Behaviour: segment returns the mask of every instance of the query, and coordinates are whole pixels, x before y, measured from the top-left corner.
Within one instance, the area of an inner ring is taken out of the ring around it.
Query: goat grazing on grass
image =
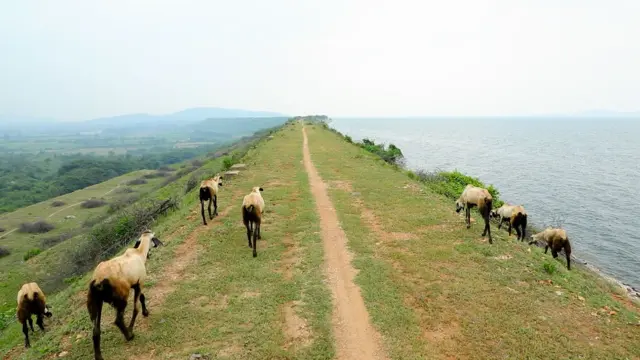
[[[151,246],[156,247],[164,244],[151,231],[147,230],[140,237],[132,248],[127,249],[124,254],[109,260],[99,263],[95,270],[91,279],[88,293],[87,306],[93,326],[93,341],[95,360],[103,360],[100,348],[100,325],[103,302],[113,305],[117,312],[115,324],[123,334],[127,342],[133,339],[133,328],[139,310],[137,304],[139,299],[142,306],[142,313],[146,318],[149,314],[145,302],[145,297],[141,290],[142,284],[146,277],[146,261],[149,255]],[[131,288],[135,291],[133,301],[134,309],[128,329],[124,323],[124,313]]]
[[[247,230],[248,245],[253,248],[253,257],[257,257],[256,243],[258,239],[261,239],[260,229],[261,225],[262,217],[265,207],[264,199],[262,197],[261,193],[264,189],[261,187],[253,187],[252,192],[244,197],[242,207],[242,212],[243,222]],[[252,241],[252,234],[253,236],[253,244]]]
[[[216,176],[210,179],[202,181],[200,186],[199,197],[201,205],[201,213],[204,225],[207,225],[204,209],[204,201],[209,201],[208,206],[208,211],[210,220],[212,220],[214,216],[218,216],[217,207],[217,196],[219,188],[222,184],[223,177],[218,174]],[[213,216],[211,210],[211,205],[213,201],[214,209]]]
[[[477,206],[479,212],[483,218],[485,223],[484,229],[482,236],[488,235],[489,244],[492,244],[492,239],[490,227],[490,215],[492,208],[492,196],[486,189],[473,186],[469,184],[465,188],[458,200],[456,202],[456,212],[459,213],[463,208],[466,211],[465,218],[467,229],[470,228],[470,209]]]
[[[505,204],[496,210],[491,210],[491,216],[498,219],[498,229],[500,229],[504,221],[508,222],[508,231],[510,237],[513,229],[511,228],[515,228],[518,240],[524,241],[527,222],[527,213],[523,206],[519,205],[509,205]]]
[[[561,250],[564,250],[567,263],[567,269],[570,270],[570,262],[571,246],[565,230],[557,228],[548,228],[538,233],[531,235],[530,245],[541,241],[545,243],[545,255],[550,247],[553,258],[557,258],[558,254]]]
[[[26,348],[30,347],[28,332],[27,322],[30,327],[32,332],[34,332],[33,323],[31,316],[36,314],[36,323],[43,332],[44,330],[43,316],[51,317],[52,315],[46,303],[46,298],[43,292],[35,282],[31,282],[23,285],[19,291],[17,297],[17,317],[22,326],[23,332],[25,336],[25,346]]]

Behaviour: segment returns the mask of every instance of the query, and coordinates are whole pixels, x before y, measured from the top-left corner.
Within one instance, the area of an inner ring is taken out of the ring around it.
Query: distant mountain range
[[[143,127],[154,128],[163,128],[179,126],[208,119],[225,118],[259,118],[288,117],[282,113],[208,107],[199,107],[187,109],[170,114],[156,115],[143,113],[135,114],[128,114],[73,122],[56,120],[48,118],[37,118],[17,116],[0,116],[0,133],[43,134],[53,134],[87,132],[113,131],[119,129],[130,129]]]

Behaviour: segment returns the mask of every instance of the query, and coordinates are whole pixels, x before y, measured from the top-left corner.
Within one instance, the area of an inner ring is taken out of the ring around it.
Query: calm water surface
[[[640,177],[640,120],[568,119],[493,119],[487,118],[465,119],[339,119],[333,119],[331,126],[359,140],[365,137],[397,145],[404,152],[409,168],[431,170],[458,170],[497,187],[503,200],[524,205],[529,213],[530,223],[539,226],[552,225],[560,218],[570,237],[574,254],[599,268],[604,272],[636,288],[640,288],[640,189],[637,185]]]

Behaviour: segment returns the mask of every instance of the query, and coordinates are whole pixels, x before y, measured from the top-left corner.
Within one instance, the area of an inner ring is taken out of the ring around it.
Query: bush
[[[143,175],[143,178],[147,179],[151,179],[160,177],[164,177],[168,176],[168,172],[159,171],[157,172]]]
[[[10,255],[11,252],[10,251],[7,247],[1,246],[0,247],[0,258]]]
[[[178,205],[175,199],[171,198],[163,201],[154,201],[125,209],[95,227],[89,232],[87,241],[67,254],[67,266],[54,276],[56,281],[84,273],[101,261],[110,258],[133,239],[137,239],[143,231],[149,228],[157,218],[166,214],[170,211],[176,209]]]
[[[147,180],[146,180],[142,178],[137,178],[139,179],[134,179],[127,182],[127,185],[138,185],[147,184]]]
[[[115,200],[110,203],[108,212],[113,213],[126,207],[134,203],[138,200],[139,200],[140,196],[139,194],[132,194],[132,195],[122,198]]]
[[[19,228],[19,232],[26,233],[45,233],[51,231],[56,227],[54,225],[47,222],[43,220],[40,220],[32,223],[22,223]]]
[[[227,157],[223,159],[223,168],[221,168],[225,171],[230,169],[234,164],[234,159],[231,157]]]
[[[135,190],[129,187],[120,187],[114,191],[117,193],[131,193],[135,192]]]
[[[66,203],[62,201],[58,200],[54,201],[51,204],[52,207],[60,207],[65,205]]]
[[[41,250],[38,248],[35,248],[28,250],[23,257],[23,260],[26,261],[33,257],[34,257],[41,253]]]
[[[62,234],[44,238],[41,241],[41,247],[45,249],[52,247],[73,237],[77,234],[77,230],[72,232],[67,232]]]
[[[344,137],[347,142],[349,143],[353,143],[353,141],[351,137],[347,135],[344,136]]]
[[[377,144],[372,140],[365,138],[358,145],[367,151],[376,155],[383,159],[387,163],[398,166],[404,166],[404,157],[400,149],[393,144],[389,144],[388,147],[383,144]]]
[[[0,233],[7,231],[6,230],[5,228],[1,227],[0,228]]]
[[[166,178],[165,179],[162,183],[161,186],[163,187],[179,179],[180,177],[177,173]]]
[[[198,178],[194,175],[192,175],[187,181],[185,185],[185,194],[189,193],[192,190],[197,187],[199,183]]]
[[[204,165],[204,162],[201,160],[196,159],[196,160],[191,161],[191,165],[194,167],[200,167]]]
[[[103,206],[107,204],[107,202],[101,199],[91,199],[84,201],[81,205],[82,208],[90,209],[99,207]]]
[[[543,265],[544,271],[551,275],[555,273],[557,271],[556,264],[547,262],[546,261]]]
[[[162,166],[157,169],[157,170],[163,172],[172,172],[176,171],[176,170],[168,166]]]

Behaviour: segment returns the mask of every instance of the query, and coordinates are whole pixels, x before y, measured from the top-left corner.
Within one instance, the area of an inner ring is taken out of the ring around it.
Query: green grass
[[[307,130],[312,159],[325,182],[354,256],[353,264],[359,271],[355,280],[359,286],[373,323],[382,335],[385,349],[390,359],[441,359],[456,358],[483,359],[623,359],[640,357],[640,336],[635,325],[639,322],[637,308],[603,280],[578,266],[568,272],[563,259],[554,259],[494,228],[494,246],[480,237],[481,227],[476,221],[468,231],[461,216],[455,213],[453,201],[361,148],[316,125],[308,125]],[[325,284],[319,223],[302,160],[302,125],[295,123],[252,146],[241,160],[242,149],[236,149],[235,159],[247,164],[247,170],[225,180],[219,198],[219,217],[202,226],[196,188],[183,196],[180,209],[159,220],[153,229],[166,246],[155,250],[148,263],[149,278],[144,287],[151,316],[137,320],[134,339],[127,344],[113,324],[113,310],[104,309],[102,349],[106,359],[122,358],[186,359],[193,353],[207,354],[214,359],[333,359],[335,352],[331,326],[331,295]],[[67,350],[67,359],[91,359],[91,326],[84,304],[89,274],[71,280],[69,288],[49,297],[55,317],[46,320],[47,334],[36,332],[32,339],[33,349],[23,352],[20,327],[13,323],[0,337],[0,355],[9,359],[47,359]],[[240,214],[241,198],[255,186],[263,186],[266,209],[257,259],[251,256]],[[157,199],[183,192],[189,175],[149,194]],[[209,177],[225,167],[224,156],[204,165],[197,178]],[[48,267],[52,254],[46,251],[28,261]],[[82,239],[75,237],[53,247],[63,252]],[[290,329],[287,323],[296,323],[297,332]]]
[[[155,250],[148,264],[149,279],[145,287],[151,317],[138,319],[135,330],[136,338],[127,345],[119,332],[112,324],[112,310],[106,310],[103,319],[103,352],[106,358],[116,359],[126,348],[127,356],[139,356],[155,354],[155,358],[187,358],[192,353],[210,354],[212,358],[329,359],[333,357],[330,320],[330,293],[323,283],[321,268],[323,257],[318,221],[306,174],[302,165],[300,131],[283,131],[275,135],[275,140],[264,141],[249,151],[243,160],[249,168],[237,177],[226,179],[219,197],[219,211],[222,215],[206,227],[202,226],[196,190],[192,191],[183,199],[181,209],[160,221],[154,230],[167,247]],[[77,281],[67,290],[50,298],[56,312],[46,334],[42,335],[37,332],[32,341],[33,349],[20,355],[21,333],[18,325],[12,326],[0,342],[0,354],[15,345],[11,358],[45,358],[64,350],[69,351],[68,359],[85,359],[91,356],[91,326],[84,305],[83,291],[89,278],[85,276]],[[263,239],[258,243],[258,259],[251,256],[240,214],[241,199],[255,185],[262,186],[267,208],[262,228]],[[302,328],[296,336],[287,336],[287,314],[293,314]],[[188,251],[198,252],[193,258],[186,257],[180,245],[188,240]],[[223,166],[221,157],[208,170],[212,173],[218,172],[215,166]],[[168,280],[172,272],[180,272],[178,281]]]
[[[390,358],[396,359],[449,358],[555,358],[630,358],[640,356],[640,334],[637,330],[638,317],[637,308],[623,298],[608,284],[590,272],[577,268],[567,271],[564,259],[554,260],[537,248],[528,246],[494,227],[495,244],[491,246],[479,236],[483,229],[476,221],[468,231],[461,216],[454,213],[454,201],[436,193],[364,150],[348,143],[341,137],[318,126],[307,126],[312,159],[324,180],[330,184],[330,194],[355,255],[354,264],[360,271],[357,278],[374,324],[382,332]],[[617,313],[611,316],[598,311],[606,306]]]

